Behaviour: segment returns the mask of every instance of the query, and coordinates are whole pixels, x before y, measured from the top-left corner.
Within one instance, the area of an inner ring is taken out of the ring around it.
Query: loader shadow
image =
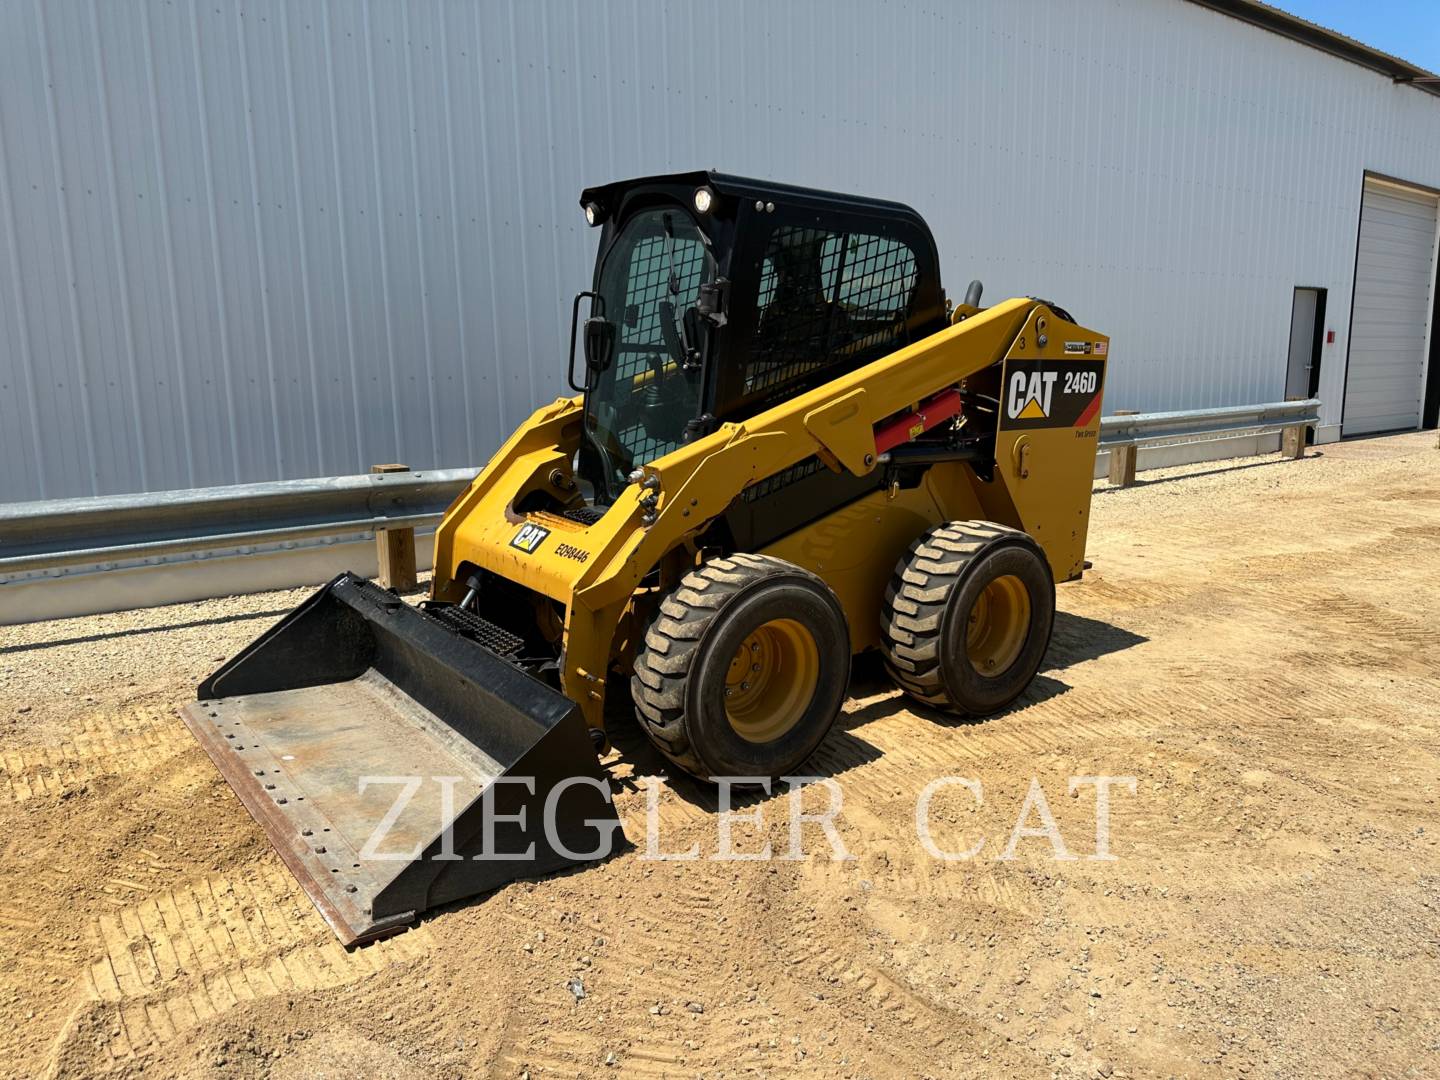
[[[904,711],[944,727],[969,727],[992,722],[1009,714],[1069,692],[1072,686],[1058,676],[1070,667],[1136,646],[1150,639],[1108,622],[1057,610],[1051,641],[1039,672],[1024,692],[1007,709],[983,716],[958,716],[925,705],[901,693],[890,679],[878,654],[866,654],[856,659],[851,684],[851,698],[878,697],[861,708],[842,714],[835,728],[847,732]]]
[[[918,703],[895,688],[878,653],[867,653],[854,658],[848,696],[850,700],[876,698],[842,713],[824,742],[797,772],[831,779],[883,757],[885,752],[856,732],[867,724],[903,712],[946,727],[966,727],[994,721],[1012,712],[1067,693],[1072,687],[1059,676],[1069,667],[1142,644],[1148,638],[1104,621],[1057,611],[1052,639],[1040,672],[1021,696],[1005,711],[981,717],[958,717]],[[639,727],[626,690],[607,693],[606,724],[620,761],[631,768],[628,776],[611,776],[612,785],[626,792],[641,792],[640,777],[660,777],[677,796],[708,813],[720,812],[719,788],[694,778],[669,763]],[[730,808],[743,810],[786,795],[786,785],[776,783],[769,794],[761,789],[731,789]]]
[[[678,797],[710,814],[722,811],[718,787],[695,778],[672,764],[654,747],[635,719],[628,692],[618,693],[607,692],[606,725],[620,762],[629,767],[629,775],[611,777],[611,785],[626,793],[643,792],[642,778],[657,777]],[[882,757],[882,751],[869,742],[841,728],[838,722],[820,747],[795,773],[799,775],[832,778]],[[768,793],[761,788],[733,787],[730,792],[729,808],[737,810],[755,806],[787,794],[788,786],[777,782]]]
[[[1150,639],[1112,623],[1057,610],[1051,641],[1041,668],[1042,673],[1060,670],[1143,644]]]

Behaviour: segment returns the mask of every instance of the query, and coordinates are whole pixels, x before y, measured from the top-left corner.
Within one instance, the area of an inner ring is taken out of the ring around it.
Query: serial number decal
[[[525,523],[510,541],[510,546],[528,554],[532,554],[549,534],[550,530],[532,523]]]
[[[555,554],[561,557],[573,560],[580,563],[586,562],[589,556],[589,552],[565,543],[557,544]]]
[[[1012,360],[1005,365],[1002,387],[1005,428],[1011,430],[1060,427],[1088,427],[1098,411],[1103,380],[1104,360]]]

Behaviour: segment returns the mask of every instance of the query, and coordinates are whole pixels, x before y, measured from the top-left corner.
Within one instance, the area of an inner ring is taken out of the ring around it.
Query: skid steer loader
[[[184,717],[343,942],[396,930],[433,906],[607,853],[617,822],[598,757],[607,751],[605,698],[628,689],[639,725],[671,763],[699,777],[777,777],[795,771],[825,738],[843,704],[853,654],[877,648],[898,686],[925,705],[966,714],[990,714],[1013,702],[1036,674],[1051,635],[1056,583],[1081,576],[1108,341],[1047,301],[1014,298],[982,310],[978,282],[952,307],[941,290],[935,242],[920,215],[900,204],[702,172],[639,179],[585,190],[584,217],[601,232],[592,288],[574,299],[568,396],[539,409],[495,453],[437,527],[431,597],[417,608],[353,574],[339,576],[205,681]]]

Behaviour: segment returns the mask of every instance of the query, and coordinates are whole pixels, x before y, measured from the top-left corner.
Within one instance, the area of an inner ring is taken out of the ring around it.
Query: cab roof
[[[770,202],[819,210],[845,210],[908,220],[929,232],[928,226],[919,213],[909,206],[899,202],[738,176],[713,170],[693,171],[633,178],[583,189],[579,202],[583,206],[594,201],[609,217],[623,216],[624,203],[634,194],[663,192],[688,203],[695,188],[707,186],[723,199]]]

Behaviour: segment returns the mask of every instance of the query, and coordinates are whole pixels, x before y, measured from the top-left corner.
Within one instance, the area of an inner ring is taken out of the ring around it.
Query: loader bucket
[[[331,582],[201,684],[183,718],[339,938],[347,945],[400,929],[427,909],[576,862],[606,857],[618,822],[584,722],[575,703],[487,648],[363,579],[345,573]]]

